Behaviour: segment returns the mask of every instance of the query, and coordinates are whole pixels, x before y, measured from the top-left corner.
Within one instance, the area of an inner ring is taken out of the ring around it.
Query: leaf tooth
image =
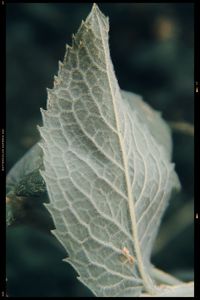
[[[42,150],[44,146],[44,144],[42,140],[41,139],[38,143],[38,145]],[[38,125],[37,126],[38,131],[39,131],[41,127]]]
[[[66,51],[68,51],[72,49],[72,47],[68,44],[65,45]]]
[[[47,152],[48,150],[46,145],[43,140],[40,140],[40,142],[38,142],[39,147],[42,149],[43,153]],[[42,174],[44,173],[42,173],[41,176],[44,176]],[[40,170],[39,169],[39,171],[40,171]],[[41,169],[41,171],[42,171],[42,170]]]
[[[50,203],[42,203],[49,213],[51,214],[52,210],[52,204]]]
[[[64,258],[63,261],[69,263],[77,272],[78,274],[79,270],[80,269],[78,269],[76,264],[73,259],[69,256],[69,257]]]
[[[41,203],[46,207],[44,208],[50,209],[48,208],[52,207],[51,203]]]
[[[82,35],[82,33],[86,31],[87,32],[92,29],[91,28],[90,24],[87,23],[89,22],[82,21],[81,24],[81,26],[80,26],[76,35],[77,37],[78,35],[78,37]]]
[[[68,262],[71,262],[71,259],[68,257],[64,257],[66,258],[62,259],[62,261],[70,263]]]
[[[65,52],[66,50],[65,55],[66,55],[70,48],[70,47],[67,43],[65,46]]]
[[[58,64],[58,76],[59,80],[62,79],[62,73],[61,73],[64,65],[63,62],[62,63],[59,59]]]
[[[40,108],[41,115],[42,114],[44,114],[48,111],[42,108]]]
[[[66,50],[63,61],[64,65],[67,61],[68,56],[72,48],[72,47],[67,44],[65,46]]]
[[[37,125],[37,129],[40,130],[40,128],[44,127],[43,126]],[[38,142],[38,144],[39,144],[39,143]]]
[[[91,29],[86,22],[82,21],[77,33],[76,33],[74,42],[76,47],[80,48],[79,49],[83,47],[85,38],[85,33],[88,33],[89,29],[90,31]],[[74,44],[73,45],[74,47]]]
[[[85,25],[85,29],[87,33],[90,31],[92,32],[92,28],[91,25],[85,22],[84,27]]]
[[[64,65],[59,59],[58,64],[59,72],[63,67]]]
[[[39,131],[40,135],[44,132],[46,131],[46,127],[45,129],[44,126],[40,126],[38,125],[37,127]]]
[[[37,128],[41,136],[41,129],[44,127],[42,126],[41,126],[37,125]],[[41,142],[39,142],[38,144],[42,149],[41,145]]]
[[[43,127],[39,127],[38,129],[41,136],[44,140],[47,145],[48,143],[48,134],[46,130],[47,129]]]
[[[42,108],[40,108],[40,110],[42,117],[43,124],[46,125],[47,121],[46,123],[48,115],[48,111]]]
[[[65,250],[66,250],[66,248],[62,238],[60,237],[57,230],[55,229],[51,230],[50,230],[53,236],[54,235],[55,236],[57,240],[58,240]]]
[[[63,246],[65,249],[64,244],[62,240],[58,234],[58,231],[56,229],[52,229],[51,231],[50,229],[51,234],[54,235],[60,242],[62,246],[63,244]],[[52,212],[50,211],[49,211],[50,213]]]
[[[47,89],[47,110],[50,110],[52,108],[53,104],[54,103],[56,98],[55,95],[54,90],[52,89],[47,88],[46,91]]]
[[[80,37],[78,36],[80,35],[81,37],[82,33],[86,30],[87,32],[89,29],[89,28],[88,24],[84,21],[82,19],[82,21],[77,33],[76,32],[76,36]]]
[[[79,36],[80,33],[83,32],[86,27],[86,24],[84,20],[83,21],[82,19],[81,24],[76,34],[76,36]]]
[[[51,100],[55,100],[56,96],[55,91],[56,90],[47,88],[47,92],[48,100],[53,101]]]
[[[79,42],[77,36],[73,34],[72,35],[72,46],[73,48],[77,48],[79,46]]]
[[[58,230],[54,229],[49,231],[55,236],[57,236],[56,231]]]
[[[45,171],[43,170],[39,170],[41,176],[44,177],[45,177]],[[45,205],[46,205],[46,204],[45,203]]]
[[[54,76],[54,88],[56,88],[59,84],[60,86],[61,81],[59,77],[55,75]]]
[[[78,49],[82,48],[83,44],[83,42],[81,38],[81,34],[80,37],[77,33],[77,35],[73,35],[72,44],[73,48],[78,48]]]
[[[46,88],[47,96],[47,98],[50,93],[51,93],[52,89],[48,88]]]
[[[39,143],[38,141],[38,145],[41,149],[43,153],[43,154],[48,152],[49,150],[48,151],[48,146],[47,146],[45,141],[44,143],[44,139],[41,139]],[[44,171],[44,170],[39,169],[40,174],[43,178],[45,176]],[[40,130],[38,127],[39,133],[42,127],[40,127]]]

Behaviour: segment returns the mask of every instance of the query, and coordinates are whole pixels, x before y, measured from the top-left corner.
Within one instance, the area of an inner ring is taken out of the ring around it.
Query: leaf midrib
[[[137,231],[137,226],[134,203],[135,203],[132,191],[129,173],[128,168],[128,164],[126,155],[124,142],[121,134],[118,114],[116,105],[114,97],[114,94],[111,81],[109,76],[109,72],[107,71],[111,71],[109,68],[109,58],[107,54],[106,47],[103,37],[102,29],[100,23],[97,10],[96,11],[96,6],[94,3],[93,7],[94,13],[96,12],[97,19],[100,31],[101,38],[104,51],[106,71],[106,75],[108,79],[109,87],[111,95],[114,112],[114,114],[116,125],[119,141],[122,157],[122,161],[124,168],[125,179],[127,190],[128,202],[129,210],[131,221],[132,236],[134,243],[135,250],[137,258],[139,271],[143,280],[144,286],[148,292],[152,294],[155,289],[152,282],[147,274],[146,274],[142,259],[142,256],[140,248],[138,236]],[[118,92],[120,99],[121,97],[119,91]]]

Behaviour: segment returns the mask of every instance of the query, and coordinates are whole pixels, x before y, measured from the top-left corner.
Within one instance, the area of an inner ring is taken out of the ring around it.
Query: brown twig
[[[194,126],[192,124],[185,122],[168,122],[171,128],[176,131],[179,131],[185,134],[192,136],[194,136]]]

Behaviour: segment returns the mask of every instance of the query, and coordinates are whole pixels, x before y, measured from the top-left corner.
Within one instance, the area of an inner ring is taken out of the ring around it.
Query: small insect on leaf
[[[130,253],[128,249],[129,248],[123,247],[122,252],[123,256],[126,258],[125,262],[129,262],[132,266],[134,263],[134,258]]]

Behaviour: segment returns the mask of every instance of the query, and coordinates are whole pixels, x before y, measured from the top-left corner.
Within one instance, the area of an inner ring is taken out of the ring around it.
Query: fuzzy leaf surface
[[[162,121],[158,115],[158,122],[156,127],[156,121],[150,122],[145,117],[144,110],[133,104],[130,98],[135,96],[125,95],[120,89],[113,68],[109,52],[108,37],[109,26],[108,20],[101,12],[95,4],[91,12],[74,37],[72,47],[68,47],[63,63],[59,63],[58,75],[55,79],[53,89],[48,91],[47,111],[42,110],[43,126],[39,129],[42,139],[40,145],[43,151],[43,161],[45,170],[41,172],[45,181],[50,200],[47,207],[54,221],[55,227],[54,234],[63,245],[69,256],[66,260],[77,270],[80,280],[97,296],[129,296],[136,297],[140,295],[142,290],[157,292],[149,272],[151,250],[164,212],[168,203],[172,189],[179,186],[179,182],[174,170],[174,165],[170,162],[171,142],[168,129],[164,129],[167,139],[163,141],[159,134],[152,134],[152,123],[158,132]],[[124,252],[124,246],[128,253],[127,258]]]

